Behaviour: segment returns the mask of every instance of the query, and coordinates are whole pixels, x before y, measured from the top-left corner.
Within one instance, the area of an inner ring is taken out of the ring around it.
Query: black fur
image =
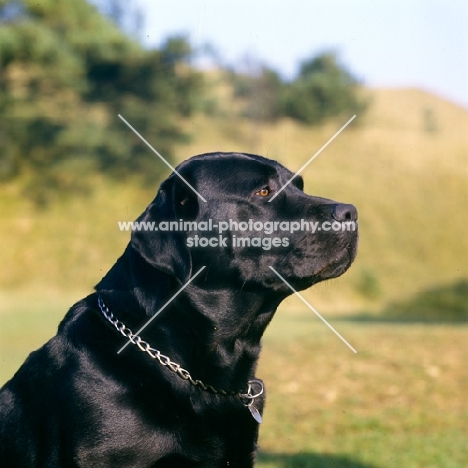
[[[116,353],[127,341],[102,315],[98,306],[98,294],[121,322],[135,332],[203,266],[204,270],[141,334],[143,339],[189,371],[193,378],[227,391],[246,392],[249,380],[254,378],[263,333],[280,303],[292,291],[269,269],[270,264],[298,290],[343,273],[354,260],[357,243],[357,232],[276,232],[269,236],[260,232],[224,232],[228,246],[221,248],[187,248],[187,237],[198,235],[218,237],[216,232],[134,232],[126,251],[96,287],[96,291],[73,306],[60,324],[57,335],[30,356],[0,393],[0,466],[9,468],[58,467],[188,467],[253,467],[259,426],[239,396],[216,395],[193,385],[131,344],[120,354]],[[212,220],[266,221],[307,219],[317,221],[356,220],[355,207],[307,195],[302,190],[302,180],[299,176],[269,204],[269,199],[293,174],[276,162],[257,156],[234,153],[214,153],[194,157],[178,166],[178,172],[207,200],[205,204],[175,173],[163,182],[155,199],[141,216],[139,221]],[[287,237],[289,245],[265,250],[260,247],[232,248],[233,236]],[[254,401],[256,409],[263,412],[263,395]],[[268,185],[271,195],[259,196],[259,191]]]

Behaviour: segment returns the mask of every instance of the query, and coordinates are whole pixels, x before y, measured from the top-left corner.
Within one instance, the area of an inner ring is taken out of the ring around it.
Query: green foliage
[[[284,104],[284,114],[299,121],[309,124],[318,124],[329,118],[345,114],[349,115],[363,112],[367,104],[357,96],[358,82],[343,66],[339,64],[335,53],[325,53],[304,62],[301,66],[299,76],[288,88]]]
[[[298,77],[291,82],[285,82],[276,71],[262,65],[256,73],[246,74],[240,74],[230,71],[229,75],[234,91],[234,96],[244,101],[242,115],[253,120],[268,122],[275,121],[282,117],[289,117],[309,125],[321,124],[328,119],[342,115],[363,114],[368,104],[358,96],[359,85],[356,79],[339,63],[335,54],[331,53],[324,53],[304,62],[301,66]]]
[[[400,320],[416,320],[439,321],[468,321],[468,280],[462,280],[448,286],[442,286],[427,290],[420,293],[413,298],[405,302],[391,304],[384,310],[384,316]]]
[[[98,171],[118,178],[139,174],[150,180],[158,176],[161,166],[154,156],[118,118],[120,113],[167,157],[171,156],[173,144],[185,138],[180,126],[180,118],[190,115],[197,106],[197,97],[202,85],[201,77],[186,65],[192,51],[185,38],[172,38],[159,50],[145,51],[84,0],[49,0],[38,3],[31,0],[26,0],[22,10],[16,9],[16,15],[0,24],[0,89],[1,149],[0,178],[5,179],[21,176],[26,193],[38,203],[46,203],[56,194],[68,189],[85,189],[88,173]],[[0,18],[11,17],[12,1],[0,3]]]
[[[217,108],[213,102],[203,102],[205,84],[201,76],[189,64],[195,52],[185,36],[171,37],[157,50],[145,50],[118,27],[126,27],[122,0],[109,0],[100,6],[111,16],[112,20],[100,14],[95,7],[84,0],[45,0],[39,3],[32,0],[0,0],[0,180],[19,179],[27,195],[39,204],[45,204],[55,197],[68,191],[87,190],[88,174],[98,172],[120,179],[138,174],[146,180],[157,178],[162,166],[148,149],[118,118],[119,113],[151,142],[165,157],[171,157],[174,145],[187,139],[181,128],[181,121],[203,107],[205,111],[215,113]],[[287,116],[313,125],[345,112],[350,113],[363,109],[363,104],[356,96],[357,82],[338,62],[333,54],[324,54],[304,63],[296,80],[290,83],[284,82],[278,73],[264,66],[258,67],[254,74],[230,74],[240,115],[259,122],[272,122]],[[133,8],[131,14],[135,19],[139,13]]]

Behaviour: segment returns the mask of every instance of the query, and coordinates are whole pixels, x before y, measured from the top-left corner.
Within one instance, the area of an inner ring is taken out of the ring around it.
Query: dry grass
[[[0,270],[0,290],[9,291],[13,290],[37,293],[41,291],[44,296],[54,292],[75,291],[81,294],[91,289],[109,269],[124,249],[129,240],[129,232],[119,232],[117,221],[134,220],[143,210],[156,193],[156,187],[151,190],[136,189],[136,183],[119,184],[96,180],[95,190],[89,198],[76,198],[63,200],[45,211],[38,211],[26,201],[19,198],[13,189],[1,193],[0,203],[2,210],[0,257],[2,264],[10,267]]]

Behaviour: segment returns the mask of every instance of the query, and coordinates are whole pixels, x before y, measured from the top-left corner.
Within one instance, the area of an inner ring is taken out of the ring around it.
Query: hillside
[[[468,111],[416,89],[382,90],[368,90],[372,105],[365,117],[357,119],[303,172],[306,192],[356,204],[360,218],[360,250],[355,265],[344,277],[318,286],[306,294],[321,311],[343,312],[366,306],[377,308],[391,301],[412,296],[420,290],[468,276],[468,238],[464,235],[468,219],[466,208],[468,189]],[[2,186],[0,190],[0,209],[2,214],[0,256],[0,290],[5,297],[40,297],[54,292],[78,298],[95,284],[119,256],[130,236],[117,230],[117,221],[134,219],[154,196],[158,183],[150,191],[128,182],[124,185],[96,179],[96,188],[89,197],[63,200],[51,209],[39,212],[18,196],[18,188],[14,185]],[[210,151],[247,151],[275,158],[295,171],[322,146],[344,122],[336,122],[320,128],[308,128],[287,120],[271,125],[252,124],[225,113],[220,116],[209,117],[200,115],[185,123],[192,136],[191,143],[177,147],[177,159],[181,160],[198,153]],[[301,308],[297,301],[289,299],[289,308]],[[156,148],[158,142],[145,135]],[[225,105],[230,103],[227,95]]]
[[[468,241],[463,234],[468,218],[465,207],[468,193],[468,111],[428,93],[415,89],[378,89],[369,91],[371,107],[362,120],[358,117],[303,173],[306,183],[305,190],[310,193],[353,203],[358,207],[360,219],[360,250],[354,267],[342,278],[319,286],[309,293],[320,306],[348,309],[350,300],[359,302],[366,297],[373,304],[406,297],[422,289],[468,275],[468,267],[465,260],[468,253]],[[304,127],[286,120],[271,127],[225,121],[213,122],[201,119],[191,123],[195,139],[189,147],[179,147],[179,158],[215,149],[257,152],[280,161],[293,170],[297,169],[323,145],[344,122],[317,129]]]

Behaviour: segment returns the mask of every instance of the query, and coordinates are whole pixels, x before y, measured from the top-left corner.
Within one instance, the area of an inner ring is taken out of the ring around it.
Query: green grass
[[[268,400],[260,442],[262,467],[380,467],[463,467],[468,457],[468,448],[466,444],[468,409],[466,390],[468,371],[465,360],[468,352],[468,326],[379,324],[329,320],[359,352],[355,355],[318,320],[304,312],[280,313],[267,331],[259,373],[268,386]]]
[[[257,375],[265,381],[267,388],[267,404],[261,429],[259,468],[395,468],[463,468],[468,457],[467,435],[468,406],[466,396],[468,377],[466,358],[468,354],[468,326],[462,326],[359,322],[327,319],[359,351],[355,355],[321,322],[310,312],[298,309],[297,300],[289,299],[285,307],[281,308],[266,333],[263,352]],[[53,335],[68,306],[80,297],[41,297],[3,295],[0,311],[0,383],[9,379],[28,354]]]

